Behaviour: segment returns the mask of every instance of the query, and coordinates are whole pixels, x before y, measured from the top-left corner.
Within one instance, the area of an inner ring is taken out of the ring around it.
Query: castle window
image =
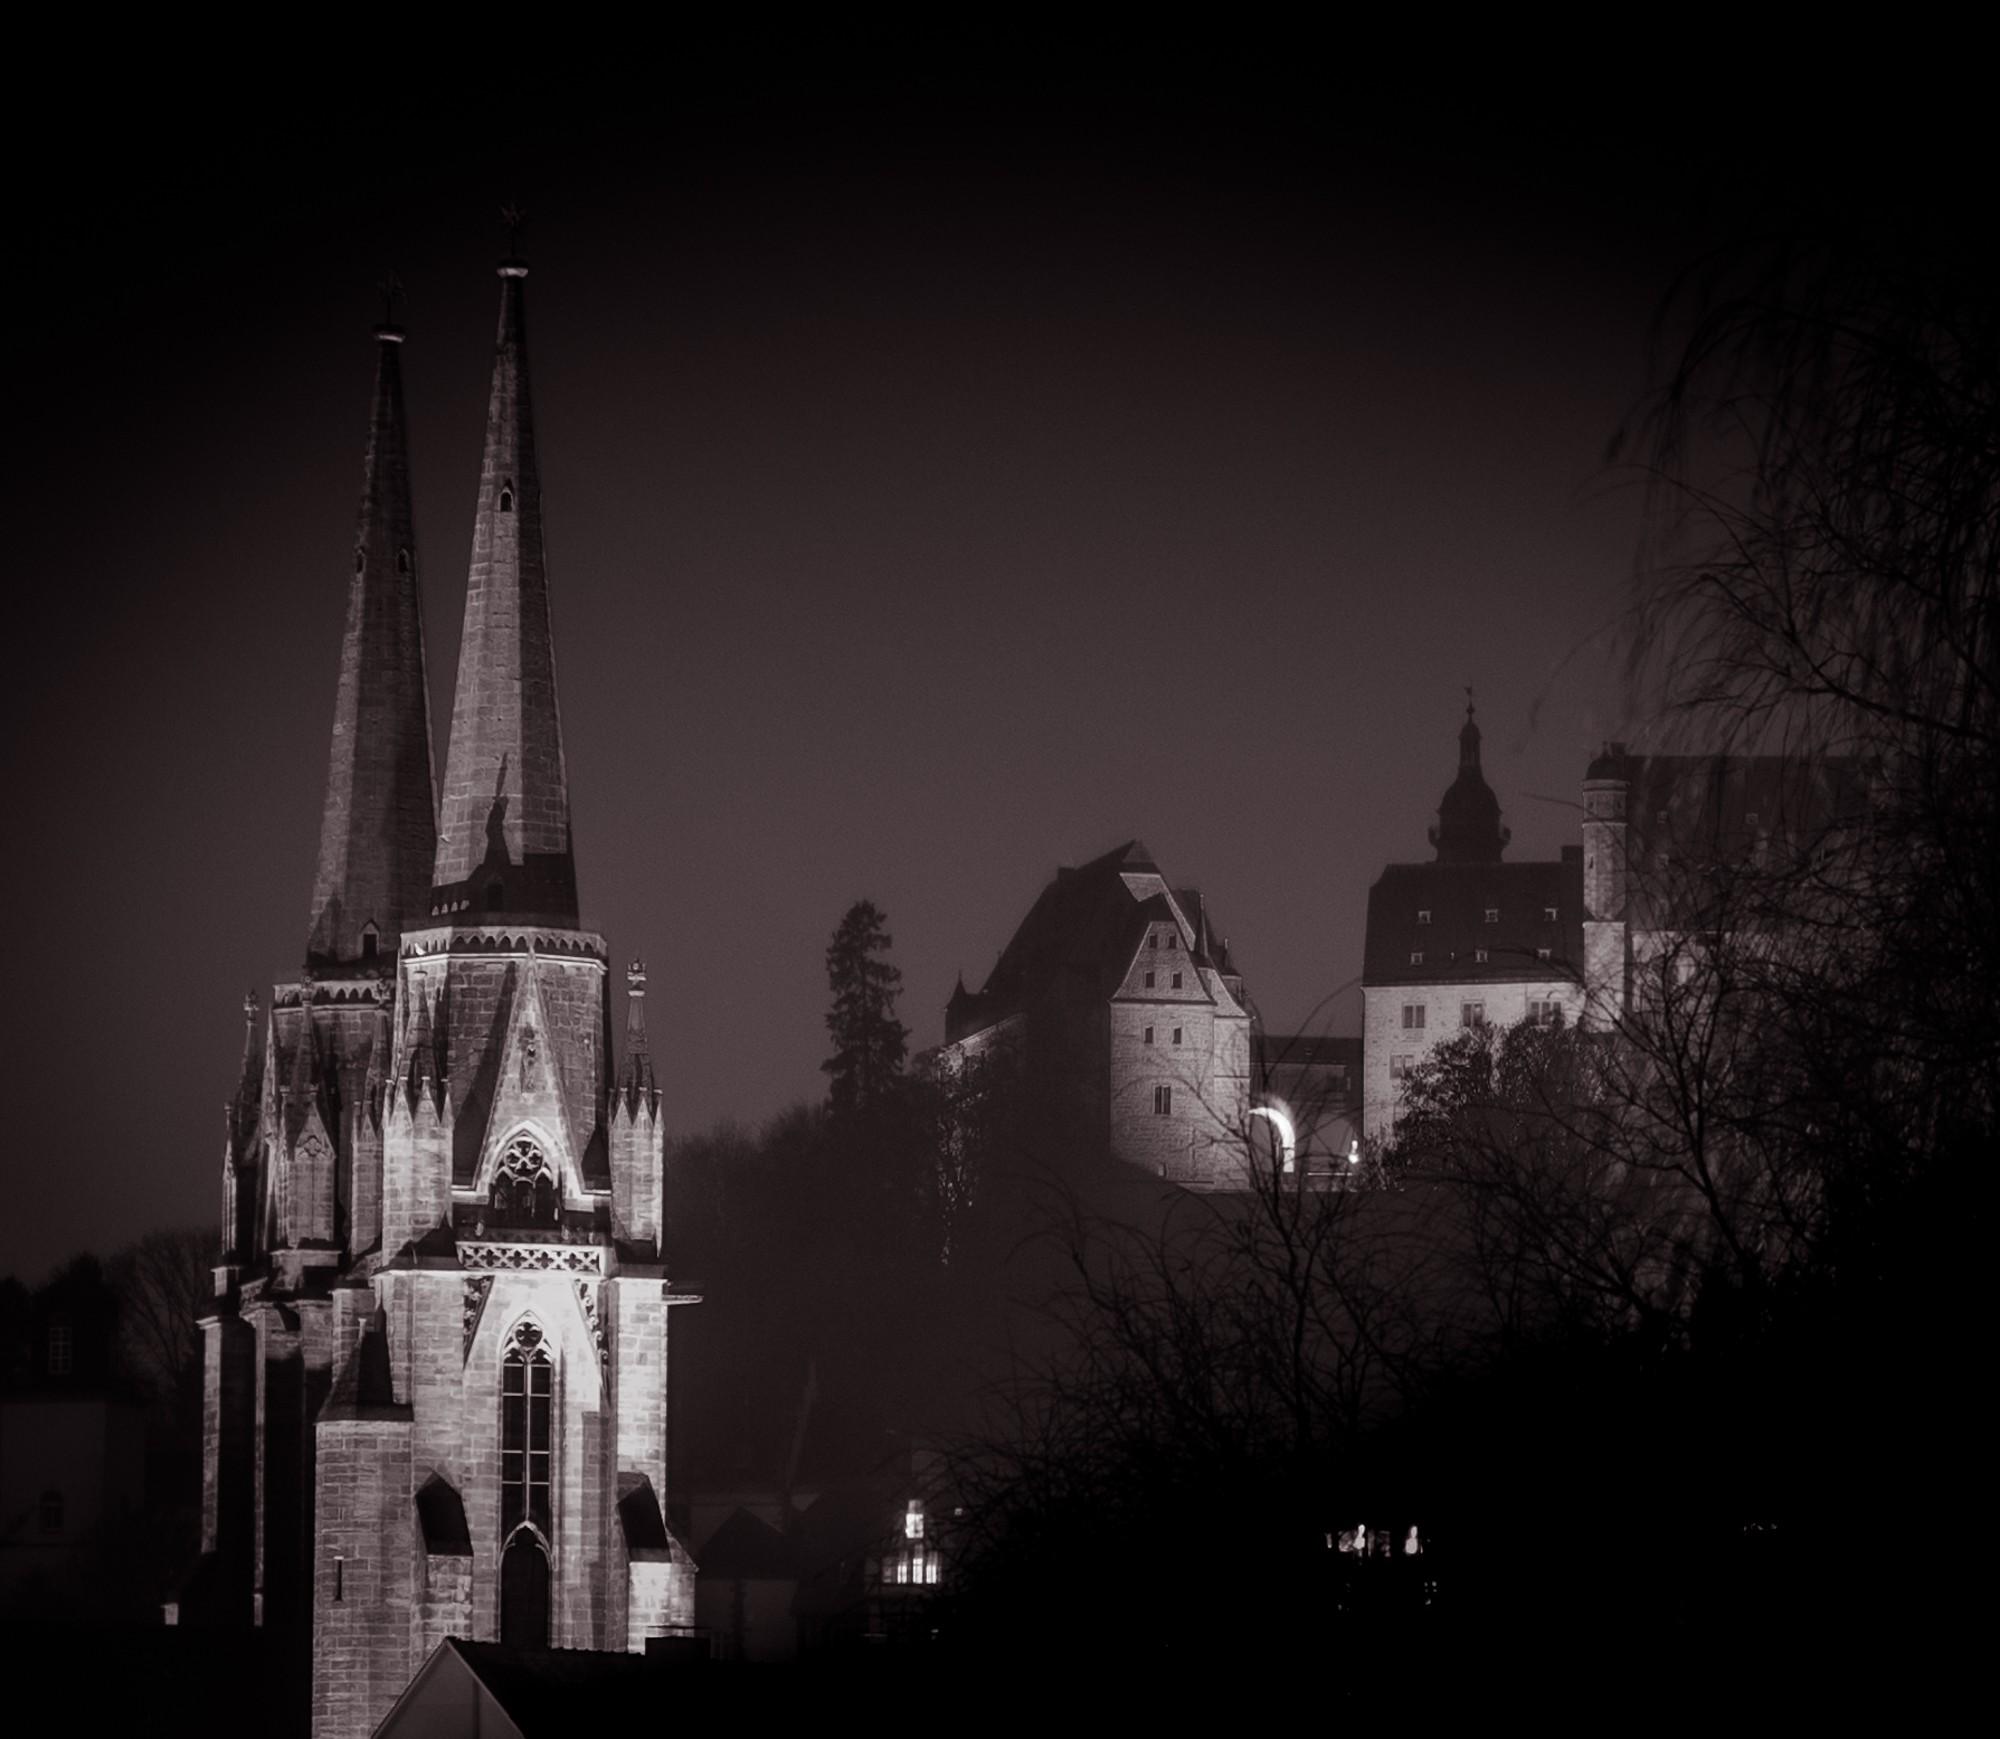
[[[1552,950],[1548,947],[1539,947],[1537,950],[1537,958],[1542,961],[1550,961],[1552,958]]]
[[[540,1328],[530,1322],[519,1325],[503,1361],[501,1466],[502,1536],[512,1535],[525,1522],[546,1537],[551,1530],[552,1367]]]
[[[1414,1069],[1415,1058],[1413,1054],[1398,1054],[1392,1056],[1390,1062],[1390,1075],[1392,1080],[1402,1080],[1408,1078]]]
[[[1421,926],[1426,926],[1432,923],[1432,914],[1430,909],[1420,908],[1416,913],[1416,923]]]
[[[1401,1021],[1404,1030],[1424,1030],[1426,1023],[1426,1005],[1402,1005]]]
[[[513,512],[514,498],[511,484],[503,484],[499,497],[499,511],[504,514]]]
[[[501,1566],[501,1641],[503,1646],[539,1650],[548,1646],[549,1631],[550,1579],[548,1556],[535,1536],[525,1529],[515,1535],[504,1553]]]
[[[52,1377],[68,1376],[72,1373],[74,1356],[73,1329],[66,1323],[58,1322],[51,1325],[48,1332],[48,1374]]]
[[[1177,990],[1182,988],[1183,975],[1179,972],[1175,972],[1172,976],[1171,983],[1171,988]]]
[[[1544,907],[1544,917],[1546,922],[1555,922],[1558,918],[1558,908],[1552,904]]]
[[[1156,980],[1156,974],[1149,970],[1144,974],[1144,988],[1151,989],[1155,988]]]
[[[1482,947],[1474,950],[1474,964],[1486,964],[1489,958],[1488,950]]]
[[[1177,1026],[1173,1031],[1172,1041],[1175,1046],[1180,1046],[1183,1042],[1183,1029]]]
[[[1541,1027],[1548,1027],[1557,1024],[1559,1012],[1559,1004],[1553,999],[1535,999],[1528,1002],[1528,1018],[1531,1024]]]
[[[1461,1005],[1461,1028],[1474,1028],[1483,1027],[1485,1023],[1485,1012],[1483,1002],[1469,1002]]]
[[[333,1601],[341,1603],[344,1599],[344,1557],[337,1554],[334,1559],[334,1583],[332,1597]]]
[[[1498,908],[1489,907],[1484,909],[1484,922],[1488,924],[1497,924],[1499,920],[1499,912]]]
[[[61,1491],[52,1489],[42,1493],[39,1503],[39,1525],[42,1533],[61,1533],[64,1523],[64,1499]]]
[[[1166,936],[1165,946],[1170,952],[1176,947],[1177,937],[1177,933],[1169,931]]]
[[[379,936],[375,927],[372,923],[364,929],[361,938],[361,956],[364,961],[373,961],[378,957],[379,945]]]
[[[1150,932],[1148,939],[1148,944],[1149,948],[1157,949],[1159,945],[1159,934],[1156,932]]]
[[[398,551],[396,560],[397,572],[402,575],[408,575],[411,571],[411,557],[410,552],[406,547]]]
[[[1410,964],[1413,966],[1422,966],[1424,963],[1424,952],[1420,951],[1412,951],[1410,957]]]
[[[1150,1026],[1144,1027],[1143,1038],[1143,1043],[1151,1046],[1154,1042],[1154,1028]]]
[[[1161,1084],[1155,1087],[1153,1098],[1154,1111],[1156,1115],[1172,1115],[1172,1090],[1170,1085]]]

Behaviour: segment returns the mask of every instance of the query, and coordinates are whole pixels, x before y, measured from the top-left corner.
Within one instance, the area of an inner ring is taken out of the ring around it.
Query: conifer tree
[[[905,1063],[907,1029],[895,1017],[895,1002],[900,986],[900,971],[885,958],[892,944],[883,913],[870,901],[859,901],[849,908],[834,935],[826,956],[831,1002],[826,1023],[836,1049],[821,1067],[830,1077],[829,1108],[837,1118],[878,1107],[900,1081]]]

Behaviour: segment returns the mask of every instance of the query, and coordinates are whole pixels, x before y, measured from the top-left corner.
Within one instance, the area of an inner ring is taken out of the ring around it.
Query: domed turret
[[[1498,863],[1511,835],[1501,824],[1499,802],[1484,779],[1480,761],[1481,736],[1475,721],[1473,704],[1468,700],[1465,722],[1459,734],[1460,754],[1458,773],[1438,807],[1438,824],[1428,832],[1440,863]]]

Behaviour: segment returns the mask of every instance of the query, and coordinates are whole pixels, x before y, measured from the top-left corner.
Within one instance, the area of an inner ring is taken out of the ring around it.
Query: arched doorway
[[[516,1531],[503,1556],[501,1571],[501,1613],[500,1640],[504,1646],[538,1649],[549,1647],[549,1618],[550,1574],[547,1555],[533,1533],[526,1529]]]

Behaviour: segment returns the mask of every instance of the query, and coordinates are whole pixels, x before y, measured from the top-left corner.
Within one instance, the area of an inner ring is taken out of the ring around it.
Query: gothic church
[[[444,1637],[627,1652],[693,1623],[694,1564],[666,1526],[668,1322],[677,1295],[664,1270],[661,1099],[646,1045],[643,970],[628,971],[623,1062],[614,1060],[611,969],[604,939],[581,927],[555,672],[524,319],[525,265],[500,265],[500,312],[453,716],[441,793],[435,787],[400,365],[403,332],[383,326],[304,971],[275,989],[267,1013],[251,998],[241,1083],[229,1108],[223,1195],[225,1259],[207,1315],[203,1561],[181,1604],[185,1619],[264,1624],[310,1640],[313,1734],[333,1739],[369,1734]]]

